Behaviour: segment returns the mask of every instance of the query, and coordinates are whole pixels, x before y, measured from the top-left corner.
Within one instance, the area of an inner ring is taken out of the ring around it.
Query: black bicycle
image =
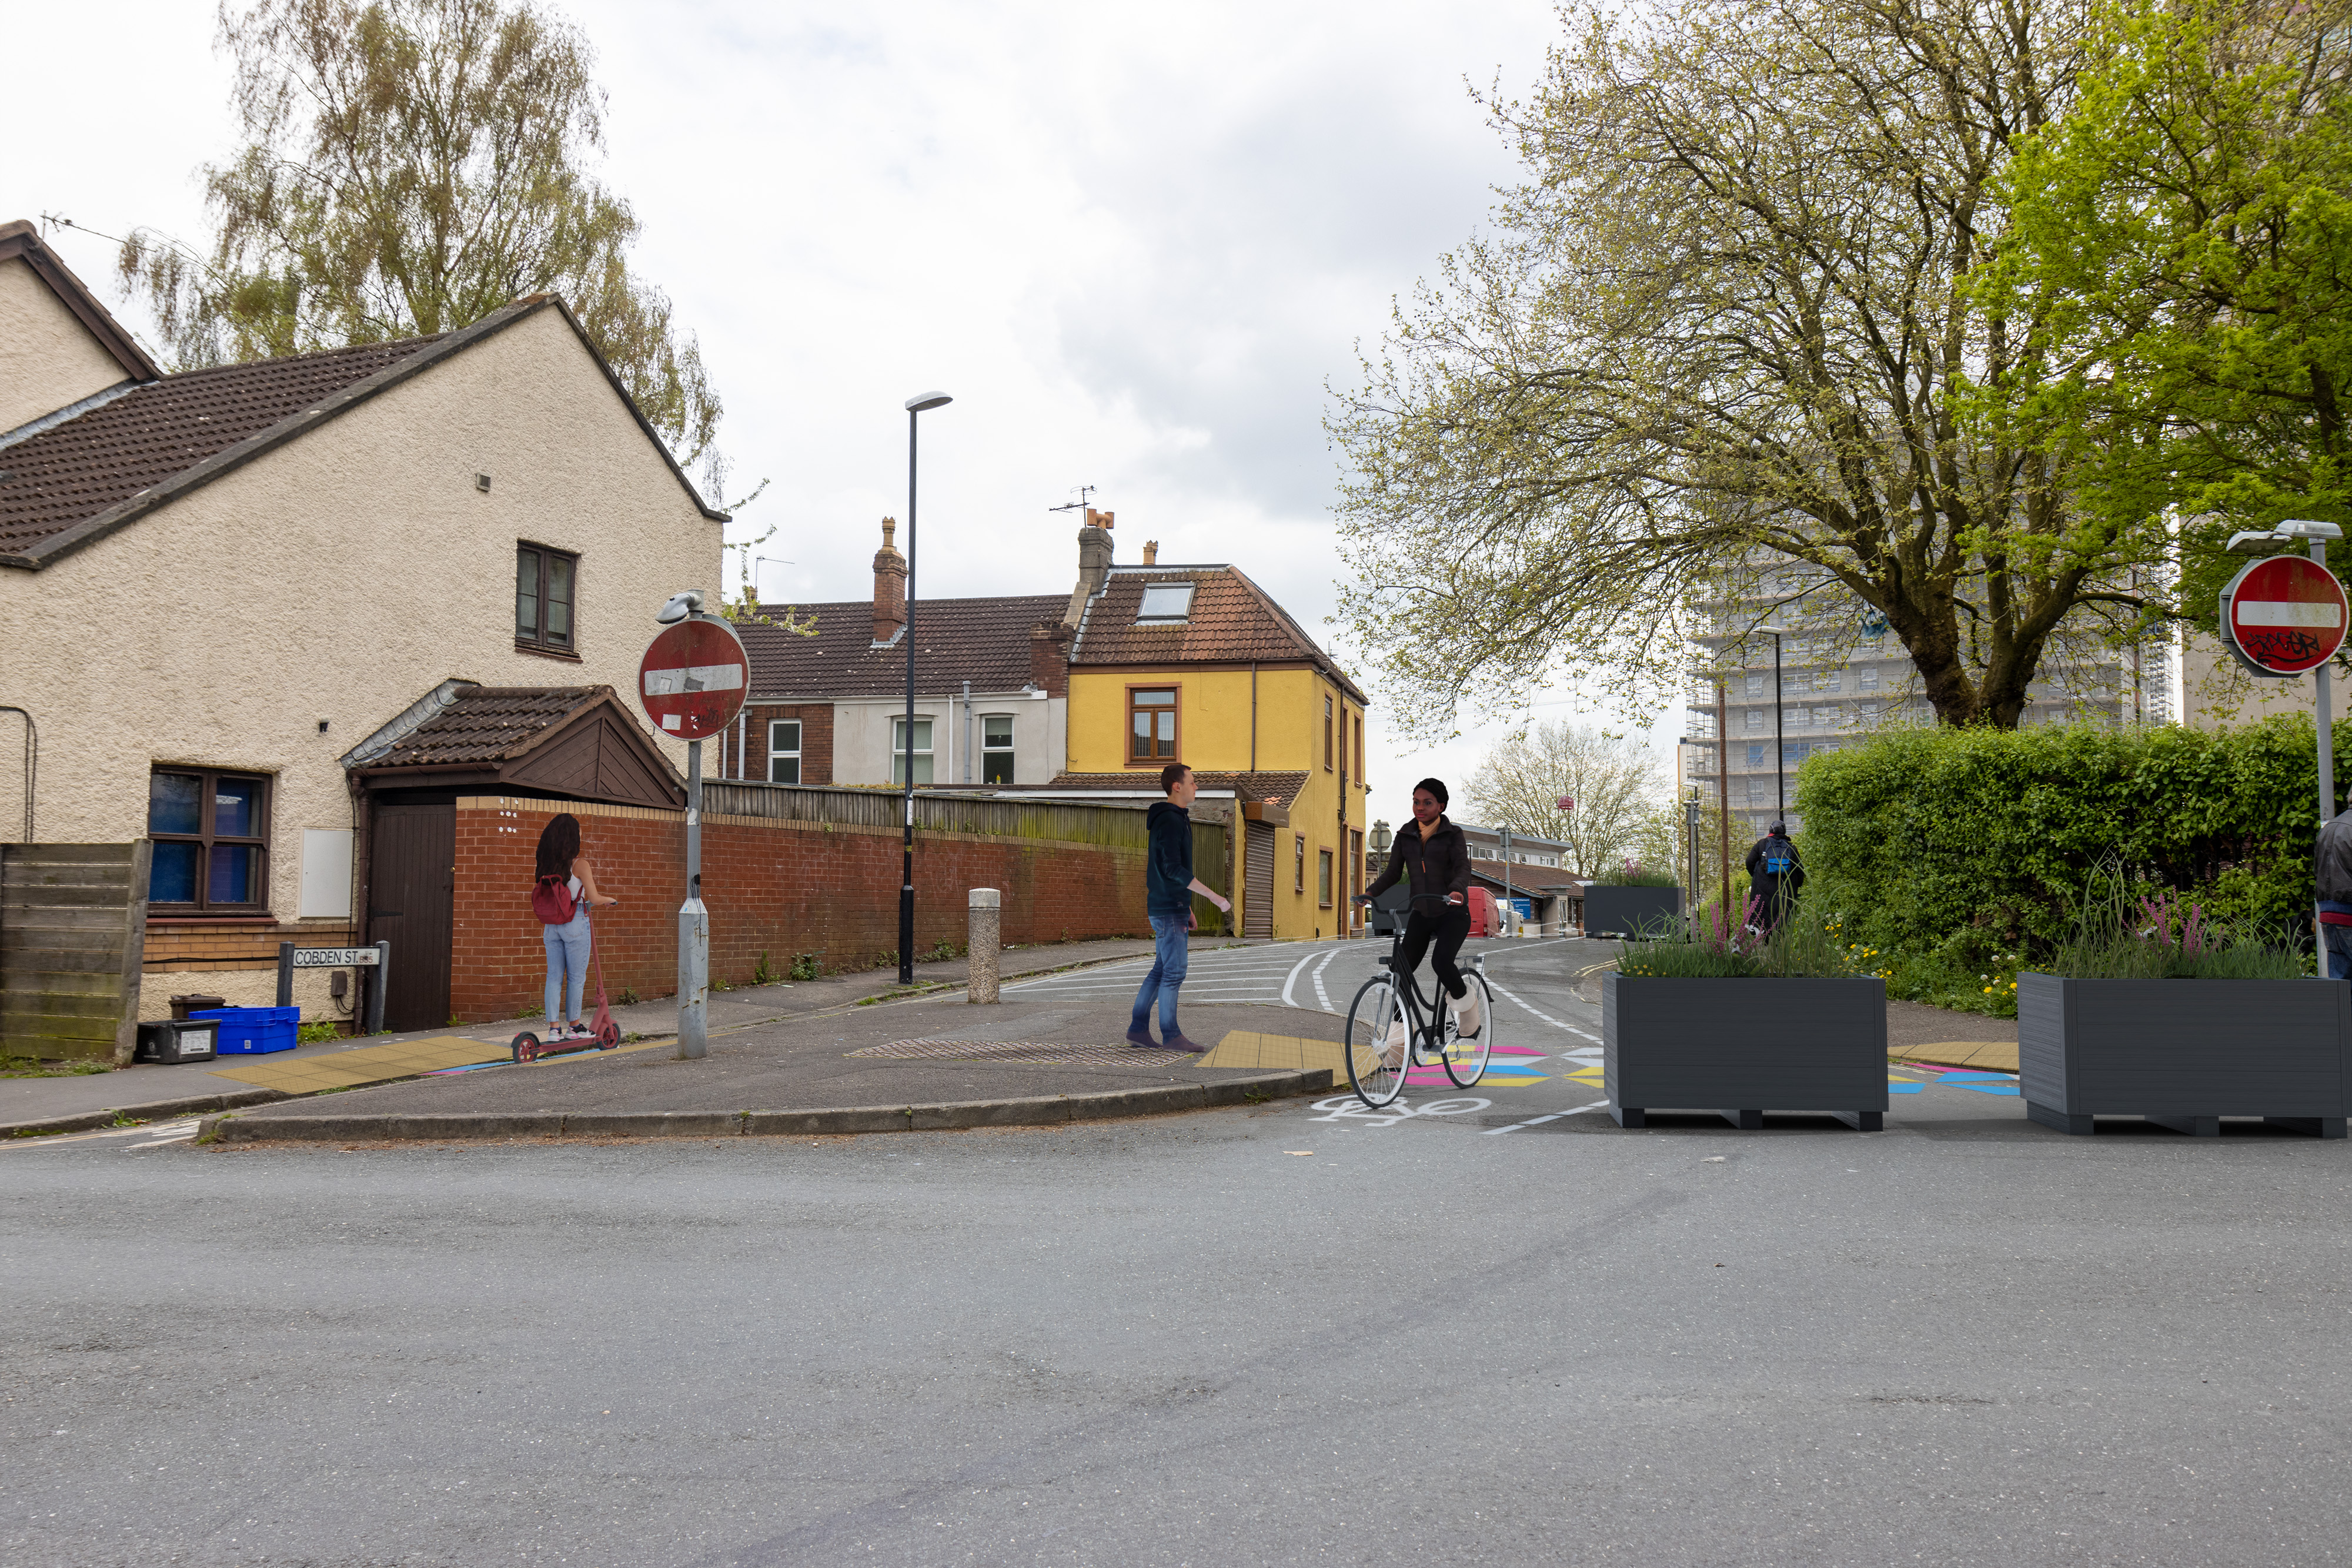
[[[1454,1085],[1465,1089],[1479,1083],[1490,1058],[1496,1026],[1495,997],[1483,974],[1484,955],[1474,956],[1465,978],[1479,991],[1480,1029],[1467,1039],[1459,1035],[1453,1002],[1442,984],[1432,983],[1433,998],[1424,1001],[1412,975],[1401,969],[1401,951],[1409,905],[1418,902],[1443,907],[1442,894],[1405,899],[1400,887],[1370,902],[1370,923],[1373,934],[1391,936],[1391,953],[1378,961],[1383,972],[1364,982],[1350,1005],[1345,1039],[1348,1073],[1352,1090],[1369,1107],[1382,1108],[1396,1101],[1413,1065],[1440,1064]]]

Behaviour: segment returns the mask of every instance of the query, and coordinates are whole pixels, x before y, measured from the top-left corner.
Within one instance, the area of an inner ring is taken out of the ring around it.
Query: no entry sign
[[[2242,570],[2221,592],[2220,622],[2227,643],[2242,663],[2257,674],[2277,676],[2299,676],[2326,663],[2344,643],[2347,627],[2347,595],[2327,568],[2302,556],[2282,555],[2255,561]]]
[[[643,706],[663,735],[680,739],[699,740],[720,734],[735,719],[746,697],[749,662],[740,639],[723,620],[698,615],[665,629],[650,643],[641,662],[640,694]]]

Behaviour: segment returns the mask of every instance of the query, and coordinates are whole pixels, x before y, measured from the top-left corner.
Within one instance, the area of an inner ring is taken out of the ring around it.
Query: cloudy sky
[[[645,226],[635,262],[698,334],[728,413],[721,434],[740,490],[773,480],[737,533],[776,528],[759,581],[770,600],[861,597],[881,515],[904,512],[905,398],[938,387],[957,402],[924,418],[920,591],[929,596],[1065,591],[1076,574],[1075,514],[1050,512],[1087,484],[1117,516],[1120,559],[1156,538],[1164,560],[1236,562],[1328,643],[1338,561],[1330,514],[1337,464],[1321,428],[1328,384],[1352,379],[1357,345],[1376,346],[1393,298],[1476,228],[1514,165],[1465,83],[1531,84],[1557,25],[1547,0],[1446,6],[1385,0],[1181,6],[731,4],[652,5],[576,0],[561,7],[592,39],[609,101],[607,183],[633,203]],[[2,218],[58,213],[103,233],[145,225],[194,239],[205,233],[196,166],[232,150],[227,74],[206,4],[23,7],[11,16],[12,91],[22,123],[70,129],[0,178]],[[1504,727],[1491,724],[1440,747],[1402,737],[1373,692],[1373,813],[1398,821],[1412,779],[1431,771],[1458,781]],[[93,286],[111,278],[103,242],[53,231],[53,243]]]

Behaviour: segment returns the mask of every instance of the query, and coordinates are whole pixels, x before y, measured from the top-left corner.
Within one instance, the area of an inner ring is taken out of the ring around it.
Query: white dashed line
[[[1558,1113],[1554,1113],[1508,1126],[1486,1130],[1486,1135],[1493,1135],[1543,1124],[1567,1116],[1603,1108],[1609,1103],[1604,1100],[1586,1105]]]
[[[1323,979],[1324,971],[1339,955],[1339,949],[1335,948],[1313,969],[1311,977],[1318,1000],[1322,1009],[1328,1013],[1333,1010]]]

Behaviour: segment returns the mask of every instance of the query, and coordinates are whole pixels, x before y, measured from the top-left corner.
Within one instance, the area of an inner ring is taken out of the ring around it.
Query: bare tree
[[[1963,418],[1972,388],[2007,386],[2031,325],[1977,304],[1965,284],[2000,224],[1998,183],[2013,139],[2048,124],[2066,105],[2082,29],[2079,0],[1702,0],[1659,12],[1585,4],[1529,100],[1484,99],[1528,171],[1495,213],[1495,231],[1444,259],[1439,280],[1397,311],[1387,349],[1329,422],[1348,461],[1340,528],[1352,570],[1340,612],[1402,707],[1443,727],[1464,701],[1494,703],[1562,675],[1604,684],[1631,709],[1665,696],[1686,669],[1696,601],[1759,594],[1758,578],[1802,562],[1885,618],[1943,722],[2015,725],[2043,652],[2075,626],[2123,628],[2147,611],[2126,575],[2167,549],[2158,519],[2083,516],[2069,504],[2075,450],[2062,440],[2006,440]]]
[[[1558,720],[1538,725],[1493,749],[1473,772],[1465,787],[1465,799],[1477,823],[1561,841],[1569,846],[1570,870],[1591,878],[1618,866],[1626,857],[1640,857],[1656,834],[1647,826],[1667,788],[1654,754],[1643,740]],[[1573,800],[1573,810],[1562,813],[1556,803],[1564,797]]]

